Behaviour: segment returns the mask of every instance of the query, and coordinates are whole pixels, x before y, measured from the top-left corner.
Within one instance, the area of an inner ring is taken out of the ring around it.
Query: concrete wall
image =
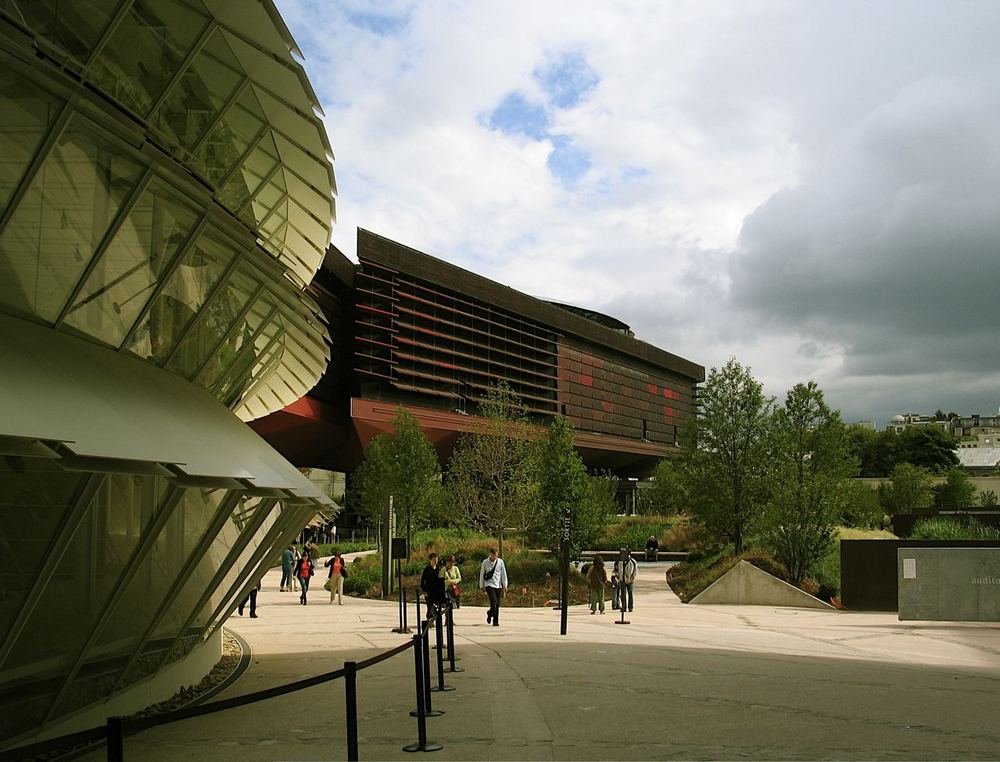
[[[899,595],[899,620],[976,621],[1000,622],[1000,549],[944,548],[901,548],[897,551]]]

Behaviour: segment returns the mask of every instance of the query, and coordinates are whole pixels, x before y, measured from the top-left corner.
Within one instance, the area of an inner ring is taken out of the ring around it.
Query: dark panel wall
[[[565,337],[559,344],[559,397],[565,412],[577,429],[661,444],[675,445],[679,430],[692,415],[694,386],[692,380],[580,340],[574,337]]]
[[[1000,548],[1000,542],[984,541],[906,540],[840,540],[841,566],[841,601],[847,609],[855,610],[896,611],[898,606],[897,553],[898,548],[923,547],[975,548]]]

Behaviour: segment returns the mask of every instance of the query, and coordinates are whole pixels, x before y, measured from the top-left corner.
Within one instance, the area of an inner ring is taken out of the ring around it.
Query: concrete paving
[[[445,675],[453,691],[433,694],[433,706],[447,713],[427,720],[427,737],[445,747],[434,755],[452,760],[671,759],[1000,759],[1000,624],[899,621],[895,614],[745,606],[682,605],[664,583],[665,563],[641,564],[630,625],[615,624],[618,612],[592,616],[584,606],[570,609],[567,636],[559,636],[559,614],[550,609],[503,609],[500,628],[486,625],[484,608],[464,607],[457,612],[456,643],[464,672]],[[227,626],[252,644],[254,664],[221,698],[239,695],[341,667],[347,659],[363,659],[399,644],[406,637],[392,632],[398,613],[394,603],[346,598],[343,606],[330,605],[319,576],[308,606],[300,606],[296,593],[279,593],[277,573],[266,576],[256,619],[235,616]],[[126,760],[230,760],[234,761],[346,759],[343,680],[244,707],[159,727],[125,740]],[[412,654],[408,651],[358,674],[360,759],[405,759],[402,747],[417,740]]]

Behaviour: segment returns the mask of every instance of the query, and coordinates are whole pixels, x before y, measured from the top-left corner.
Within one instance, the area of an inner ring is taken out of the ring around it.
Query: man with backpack
[[[617,578],[619,587],[619,604],[621,608],[631,612],[634,604],[633,590],[637,571],[637,565],[628,546],[624,546],[621,555],[614,565],[613,575]]]
[[[487,615],[487,624],[492,623],[493,626],[499,626],[499,615],[500,601],[508,585],[508,579],[506,569],[503,560],[498,557],[496,549],[491,547],[488,557],[481,564],[479,576],[479,588],[485,590],[489,599],[490,605]]]

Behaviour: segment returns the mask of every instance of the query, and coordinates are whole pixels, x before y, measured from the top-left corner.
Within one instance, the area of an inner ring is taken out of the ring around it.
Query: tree
[[[694,517],[709,530],[726,537],[734,543],[736,554],[743,551],[746,534],[759,516],[766,493],[766,457],[764,449],[773,399],[764,397],[761,384],[754,379],[749,368],[744,368],[733,357],[720,369],[712,368],[705,386],[699,392],[697,414],[685,432],[682,454],[684,480]]]
[[[976,489],[967,475],[961,468],[950,468],[947,473],[945,482],[935,488],[937,499],[941,506],[947,508],[967,508],[973,505]]]
[[[357,491],[360,511],[378,525],[391,494],[397,519],[397,531],[401,530],[409,542],[415,529],[427,525],[431,509],[438,501],[441,474],[436,452],[424,434],[416,418],[400,406],[392,422],[393,432],[375,437],[367,448],[364,459],[353,475],[352,485]]]
[[[899,461],[898,451],[899,437],[892,431],[875,432],[871,430],[853,427],[848,430],[848,439],[852,454],[860,461],[859,475],[863,477],[886,477],[891,473],[892,469]]]
[[[687,504],[687,498],[680,468],[677,463],[669,459],[663,459],[658,463],[648,486],[640,492],[638,504],[639,513],[665,515],[676,514],[685,508]]]
[[[933,496],[931,485],[931,473],[925,468],[907,463],[900,463],[892,471],[890,485],[883,491],[886,510],[891,514],[907,514],[912,512],[916,509],[930,506]]]
[[[495,536],[498,544],[498,553],[502,556],[504,532],[509,529],[523,531],[529,528],[535,516],[538,499],[537,468],[537,448],[534,443],[540,431],[529,422],[520,401],[504,380],[490,389],[480,408],[482,415],[477,420],[478,430],[465,434],[459,439],[448,465],[447,486],[452,498],[474,527]]]
[[[868,486],[864,482],[854,479],[848,479],[842,483],[838,500],[840,507],[840,520],[843,526],[865,528],[876,528],[881,527],[883,523],[884,511],[876,490]]]
[[[589,477],[580,456],[573,447],[573,426],[567,419],[557,415],[545,436],[538,440],[538,471],[540,504],[535,523],[528,534],[533,540],[555,551],[559,546],[564,517],[568,510],[571,520],[571,551],[575,552],[592,544],[600,536],[607,519],[608,507],[604,482],[609,483],[616,490],[617,480]]]
[[[828,407],[816,382],[798,384],[788,392],[783,406],[776,409],[773,415],[770,437],[771,498],[765,511],[764,538],[776,559],[785,565],[793,582],[798,583],[808,575],[828,551],[840,513],[839,497],[841,484],[856,473],[857,461],[851,456],[845,428],[838,413]]]
[[[930,424],[908,427],[898,435],[898,462],[906,462],[916,466],[924,467],[935,473],[940,473],[959,465],[957,454],[957,441],[952,434],[940,426]]]

